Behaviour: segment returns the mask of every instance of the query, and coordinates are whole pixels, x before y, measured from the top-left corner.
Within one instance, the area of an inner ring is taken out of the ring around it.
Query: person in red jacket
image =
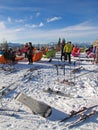
[[[25,58],[29,57],[27,55],[28,47],[29,47],[28,43],[26,43],[23,49],[24,55],[25,53]]]
[[[72,54],[74,57],[78,57],[80,54],[80,48],[76,45],[75,45],[72,50]]]

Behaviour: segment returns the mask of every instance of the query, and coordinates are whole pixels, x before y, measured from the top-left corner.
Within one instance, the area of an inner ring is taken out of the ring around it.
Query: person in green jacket
[[[65,55],[65,60],[69,59],[68,60],[69,64],[71,64],[71,56],[72,46],[71,42],[67,42],[67,44],[65,44],[63,52],[64,52],[66,56]]]

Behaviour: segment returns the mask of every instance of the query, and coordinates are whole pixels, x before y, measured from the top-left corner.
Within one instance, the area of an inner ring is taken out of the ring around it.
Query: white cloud
[[[44,25],[41,21],[40,24],[32,24],[31,27],[33,28],[37,28],[45,26]]]
[[[17,37],[16,33],[12,32],[14,30],[5,30],[7,31],[3,31],[1,32],[0,30],[0,34],[1,38],[0,36],[0,42],[2,42],[2,39],[6,39],[8,41],[16,40],[20,37]]]
[[[36,17],[40,16],[40,12],[37,12],[36,15]]]
[[[0,22],[0,30],[7,28],[6,27],[4,23],[5,22]]]
[[[56,29],[52,30],[54,29],[47,31],[49,30],[41,30],[40,26],[41,27],[45,25],[41,22],[40,24],[36,25],[35,24],[29,25],[25,25],[23,29],[23,27],[21,28],[8,29],[6,28],[4,23],[2,22],[0,22],[0,28],[4,28],[1,30],[0,31],[0,40],[4,39],[4,37],[7,41],[22,42],[22,43],[26,41],[31,41],[36,43],[40,42],[43,43],[47,41],[48,44],[50,40],[50,42],[53,41],[58,41],[59,36],[60,38],[64,38],[72,41],[82,41],[87,40],[85,41],[90,40],[88,41],[96,40],[98,37],[98,26],[93,26],[88,23],[83,23],[76,25],[71,26],[59,29]]]
[[[20,23],[24,22],[24,19],[16,19],[15,22]]]
[[[19,32],[24,31],[24,28],[17,28],[12,31],[16,32]]]
[[[41,21],[39,24],[35,24],[29,25],[31,24],[25,24],[25,27],[30,28],[37,28],[45,26],[44,25]]]
[[[84,23],[76,24],[78,25],[69,26],[61,30],[66,31],[87,31],[92,30],[97,28],[91,25],[87,22],[82,22]]]
[[[9,16],[8,18],[8,22],[11,23],[12,21],[12,20]]]
[[[33,24],[30,26],[28,27],[37,28],[38,26],[39,25]]]
[[[47,20],[48,24],[50,22],[56,21],[61,19],[61,17],[55,17],[51,18],[48,18]]]
[[[43,27],[45,25],[41,22],[39,25],[39,27]]]

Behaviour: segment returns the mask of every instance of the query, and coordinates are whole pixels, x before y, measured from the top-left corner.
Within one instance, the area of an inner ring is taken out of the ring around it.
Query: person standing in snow
[[[61,45],[61,60],[62,62],[62,57],[66,55],[65,54],[63,51],[65,44],[65,39],[63,39]]]
[[[28,46],[29,48],[28,44],[27,42],[23,48],[23,51],[25,55],[25,58],[29,57],[27,56]]]
[[[68,59],[69,64],[71,64],[71,58],[72,46],[71,42],[67,42],[64,47],[64,50],[63,50],[66,55],[65,58],[66,61]]]
[[[31,42],[29,42],[29,45],[27,53],[29,64],[32,64],[33,62],[33,53],[34,47],[33,47]]]

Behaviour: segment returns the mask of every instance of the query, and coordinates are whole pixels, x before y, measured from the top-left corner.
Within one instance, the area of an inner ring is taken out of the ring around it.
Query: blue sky
[[[30,41],[35,44],[55,42],[57,42],[60,36],[61,39],[65,38],[67,42],[68,41],[77,42],[94,42],[97,38],[98,40],[98,0],[0,0],[0,42],[7,40],[8,42],[12,42],[25,43],[29,41]]]

